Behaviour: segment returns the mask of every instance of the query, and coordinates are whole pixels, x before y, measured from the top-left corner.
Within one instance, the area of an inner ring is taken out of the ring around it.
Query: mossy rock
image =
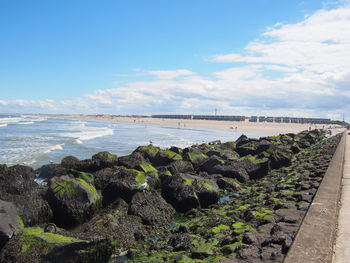
[[[80,178],[73,178],[69,176],[54,177],[50,183],[46,196],[47,201],[48,201],[53,211],[55,221],[59,226],[70,227],[88,220],[100,206],[102,202],[102,198],[93,185]]]
[[[155,158],[160,149],[161,148],[156,147],[151,144],[150,145],[142,146],[138,147],[135,151],[135,152],[139,152],[146,158],[151,161]]]
[[[156,166],[166,166],[177,160],[182,160],[182,156],[179,154],[170,150],[159,150],[155,158],[153,160],[152,164]]]
[[[191,152],[191,151],[186,153],[184,158],[192,163],[195,167],[199,166],[202,162],[208,158],[209,157],[205,154],[200,152]]]
[[[15,263],[62,262],[86,262],[90,263],[95,262],[107,262],[111,255],[111,251],[108,246],[107,246],[101,242],[91,242],[60,234],[46,232],[41,228],[35,227],[33,228],[25,228],[21,229],[20,233],[8,243],[1,253],[0,258],[0,262]]]
[[[146,173],[150,172],[155,173],[157,173],[157,170],[152,164],[148,163],[142,163],[139,165],[139,169]]]

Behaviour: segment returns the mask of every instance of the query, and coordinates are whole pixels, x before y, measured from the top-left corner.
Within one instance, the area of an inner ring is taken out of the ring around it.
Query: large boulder
[[[111,257],[112,251],[107,242],[103,240],[89,241],[79,239],[63,234],[58,234],[47,232],[45,232],[42,228],[37,227],[33,228],[24,228],[8,242],[1,252],[0,257],[0,263],[36,263],[45,262],[60,263],[58,262],[91,263],[96,262],[107,263]]]
[[[142,219],[138,216],[127,214],[128,210],[128,205],[122,199],[118,199],[113,204],[113,208],[102,211],[80,227],[79,226],[80,232],[76,233],[83,239],[102,239],[107,241],[111,246],[113,250],[113,254],[118,255],[123,252],[132,247],[135,247],[138,241],[142,241],[148,236],[148,232],[142,223]]]
[[[65,175],[67,173],[67,169],[63,167],[59,164],[46,164],[48,165],[44,165],[40,168],[36,170],[36,175],[37,173],[39,177],[45,179],[51,179],[52,177]]]
[[[162,193],[167,202],[171,203],[177,211],[181,212],[185,212],[193,208],[201,207],[205,208],[212,204],[218,203],[218,187],[214,181],[190,174],[179,174],[172,176],[164,176],[162,184]]]
[[[150,225],[156,227],[167,225],[170,223],[175,212],[171,205],[168,204],[158,192],[154,191],[145,191],[143,192],[139,192],[134,195],[131,201],[129,208],[129,214],[138,216],[142,219],[144,224]]]
[[[51,220],[52,216],[52,212],[49,205],[42,197],[46,189],[40,186],[34,181],[35,175],[34,170],[30,167],[18,165],[10,167],[3,165],[0,168],[0,199],[5,201],[12,202],[16,207],[20,217],[22,218],[25,225],[30,226],[47,222]]]
[[[46,194],[46,199],[49,203],[53,211],[55,222],[59,225],[65,227],[72,227],[82,223],[91,218],[96,210],[101,206],[102,198],[93,185],[80,178],[76,178],[66,175],[67,176],[55,177],[51,179],[48,190]]]
[[[223,161],[213,156],[205,162],[200,166],[200,169],[209,173],[210,174],[220,174],[225,177],[234,178],[238,180],[239,182],[243,183],[249,181],[250,178],[248,173],[242,161],[242,160]]]
[[[109,181],[102,190],[103,200],[104,205],[108,205],[118,198],[122,198],[128,203],[131,201],[132,197],[135,193],[143,188],[149,189],[148,179],[146,173],[133,169],[121,168],[115,170],[109,171],[113,175],[109,177]]]
[[[168,166],[168,170],[173,174],[186,173],[190,173],[194,172],[194,169],[192,163],[188,161],[180,160],[178,160],[173,162]]]
[[[3,247],[8,241],[14,235],[18,232],[20,227],[22,223],[20,217],[19,217],[15,206],[10,202],[8,202],[0,200],[0,251]]]
[[[61,166],[67,169],[71,169],[79,171],[88,172],[94,172],[100,169],[100,163],[97,159],[91,160],[93,159],[80,160],[77,158],[73,156],[67,156],[61,160]]]
[[[153,161],[160,150],[160,148],[158,147],[156,147],[151,144],[150,145],[144,146],[140,146],[132,153],[136,153],[136,152],[140,153],[143,157],[151,162],[153,162]]]
[[[184,178],[179,175],[172,176],[167,176],[163,178],[162,185],[162,194],[166,201],[170,203],[177,211],[181,212],[185,212],[193,208],[197,208],[200,204],[197,196],[192,186],[191,185],[193,181],[190,179]]]
[[[170,150],[159,150],[152,162],[154,166],[166,166],[177,160],[182,160],[182,156],[179,154]]]
[[[109,153],[110,152],[105,151],[104,152],[100,152],[92,156],[92,160],[96,162],[100,170],[101,169],[115,166],[118,162],[118,158],[117,155]]]
[[[198,148],[192,147],[190,148],[186,148],[184,151],[184,159],[191,162],[196,169],[203,161],[205,161],[208,157],[207,155],[202,152],[204,151]]]

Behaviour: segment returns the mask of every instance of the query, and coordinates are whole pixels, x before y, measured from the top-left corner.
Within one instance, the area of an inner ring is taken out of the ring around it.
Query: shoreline
[[[76,114],[68,115],[59,115],[33,114],[33,116],[41,116],[57,118],[64,118],[79,119],[100,121],[115,122],[142,124],[146,124],[163,125],[177,127],[204,128],[218,130],[231,130],[235,132],[258,134],[264,136],[273,136],[288,133],[297,133],[305,130],[322,129],[331,130],[332,135],[343,131],[345,128],[337,125],[321,124],[307,124],[285,123],[251,122],[245,121],[227,121],[205,120],[175,119],[169,119],[145,117],[117,117],[109,115],[82,115]]]

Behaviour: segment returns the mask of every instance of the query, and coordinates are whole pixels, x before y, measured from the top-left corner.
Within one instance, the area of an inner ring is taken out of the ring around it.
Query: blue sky
[[[345,58],[350,37],[341,29],[350,25],[349,5],[347,1],[250,0],[246,1],[221,0],[211,1],[200,0],[172,1],[156,0],[94,1],[90,0],[58,1],[36,1],[0,0],[0,112],[105,113],[117,114],[190,113],[213,113],[213,108],[218,108],[220,114],[274,114],[338,118],[348,110],[349,61]],[[326,49],[328,56],[322,55]],[[326,38],[319,35],[331,35]],[[338,38],[342,34],[347,37]]]

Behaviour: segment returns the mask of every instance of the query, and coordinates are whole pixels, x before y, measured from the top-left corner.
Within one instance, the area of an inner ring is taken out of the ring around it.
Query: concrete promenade
[[[329,263],[333,262],[342,263],[350,263],[350,244],[349,240],[350,232],[350,174],[349,169],[350,153],[349,149],[350,145],[350,135],[343,133],[342,138],[332,159],[326,173],[320,186],[301,225],[293,243],[283,263]],[[338,232],[339,238],[335,250],[339,251],[334,257],[334,247],[337,230],[339,203],[341,195],[348,200],[343,200],[343,211],[339,219],[341,222]],[[343,174],[345,154],[347,161],[347,174]],[[345,182],[347,186],[343,188],[343,195],[341,186]],[[332,261],[333,257],[338,259]],[[348,178],[343,180],[343,177]]]
[[[338,218],[338,224],[335,243],[334,250],[333,259],[333,263],[350,263],[350,135],[346,134],[346,138],[343,175],[341,183],[341,191],[340,206]]]

